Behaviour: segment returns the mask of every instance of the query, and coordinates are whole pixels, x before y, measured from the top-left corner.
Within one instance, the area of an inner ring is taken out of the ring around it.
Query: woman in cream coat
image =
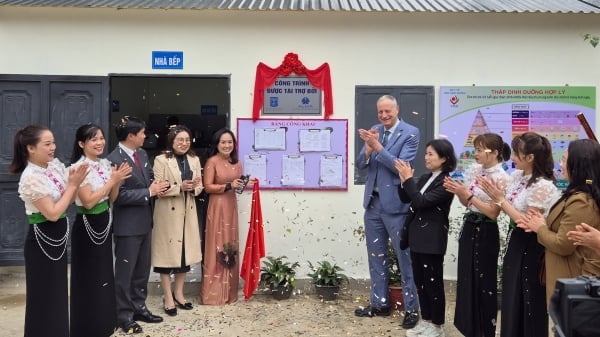
[[[165,152],[155,158],[154,167],[154,176],[157,181],[169,181],[171,185],[164,195],[156,200],[154,211],[154,224],[152,236],[152,263],[155,272],[160,273],[161,284],[164,294],[164,310],[169,315],[174,317],[177,313],[177,307],[184,310],[193,309],[192,303],[186,301],[183,294],[183,287],[186,274],[190,269],[190,265],[201,262],[201,246],[199,228],[199,224],[194,197],[202,192],[201,167],[199,157],[195,155],[191,149],[191,132],[186,126],[178,125],[172,127],[167,136],[167,148]],[[171,289],[171,274],[174,274],[175,281],[173,291]]]

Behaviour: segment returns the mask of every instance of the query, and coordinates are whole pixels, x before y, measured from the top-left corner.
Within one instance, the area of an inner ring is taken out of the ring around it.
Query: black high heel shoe
[[[192,303],[188,302],[183,303],[183,304],[178,301],[173,292],[172,296],[175,303],[179,308],[185,310],[189,310],[193,309],[193,307]]]
[[[170,316],[176,316],[177,314],[177,307],[169,308],[167,308],[164,304],[165,302],[163,298],[163,307],[166,314]]]

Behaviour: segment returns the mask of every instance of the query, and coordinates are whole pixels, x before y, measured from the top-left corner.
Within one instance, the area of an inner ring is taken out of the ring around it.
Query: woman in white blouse
[[[87,175],[88,165],[85,164],[67,171],[64,165],[54,157],[56,146],[52,132],[45,126],[31,125],[17,131],[14,140],[13,159],[8,171],[14,174],[21,173],[18,191],[25,205],[25,210],[30,226],[24,246],[26,281],[25,337],[58,336],[69,336],[67,261],[66,251],[69,235],[69,226],[65,211],[72,202],[81,183]]]
[[[497,133],[486,133],[477,136],[473,141],[476,162],[466,172],[465,185],[450,178],[445,178],[444,187],[458,197],[460,202],[467,207],[468,211],[464,217],[464,221],[459,239],[457,292],[454,324],[461,333],[468,337],[495,337],[497,310],[497,268],[499,249],[499,231],[496,219],[500,212],[500,208],[492,202],[491,198],[482,190],[477,177],[485,176],[502,188],[506,186],[509,178],[502,165],[510,156],[510,148]]]
[[[535,210],[545,214],[559,197],[559,193],[555,185],[554,166],[551,146],[547,138],[532,132],[526,132],[512,140],[513,158],[516,170],[511,173],[509,186],[504,190],[485,177],[477,177],[483,189],[493,200],[511,219],[502,271],[501,337],[527,336],[544,337],[548,336],[548,317],[546,309],[544,263],[544,247],[538,243],[536,234],[516,227],[515,223],[527,215],[528,211]]]
[[[112,242],[112,219],[110,205],[117,198],[121,183],[131,175],[132,168],[125,162],[114,168],[108,160],[100,157],[104,151],[106,141],[103,132],[99,126],[92,124],[87,124],[77,128],[71,161],[74,168],[84,164],[90,167],[88,175],[79,188],[76,199],[77,209],[77,217],[73,227],[71,251],[71,286],[70,301],[71,307],[70,332],[72,337],[104,337],[112,335],[116,326]]]

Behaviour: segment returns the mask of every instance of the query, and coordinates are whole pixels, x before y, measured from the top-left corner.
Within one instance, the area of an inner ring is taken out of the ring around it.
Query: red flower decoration
[[[278,69],[279,70],[279,74],[285,76],[289,76],[293,72],[299,75],[304,75],[306,72],[306,68],[299,59],[297,54],[293,53],[288,53],[284,58],[283,62]]]
[[[261,62],[257,66],[254,90],[253,108],[252,111],[253,120],[259,119],[260,115],[260,111],[264,102],[264,90],[274,84],[278,76],[289,76],[292,72],[301,75],[305,75],[310,83],[315,87],[323,91],[323,95],[324,115],[325,119],[329,119],[333,113],[333,103],[330,71],[328,63],[324,63],[316,69],[307,69],[299,59],[297,54],[291,52],[286,54],[283,61],[280,66],[276,68],[272,68]]]

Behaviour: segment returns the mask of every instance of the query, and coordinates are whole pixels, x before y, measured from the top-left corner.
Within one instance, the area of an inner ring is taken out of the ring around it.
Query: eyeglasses
[[[189,138],[175,138],[174,140],[179,143],[191,143],[191,139]]]

